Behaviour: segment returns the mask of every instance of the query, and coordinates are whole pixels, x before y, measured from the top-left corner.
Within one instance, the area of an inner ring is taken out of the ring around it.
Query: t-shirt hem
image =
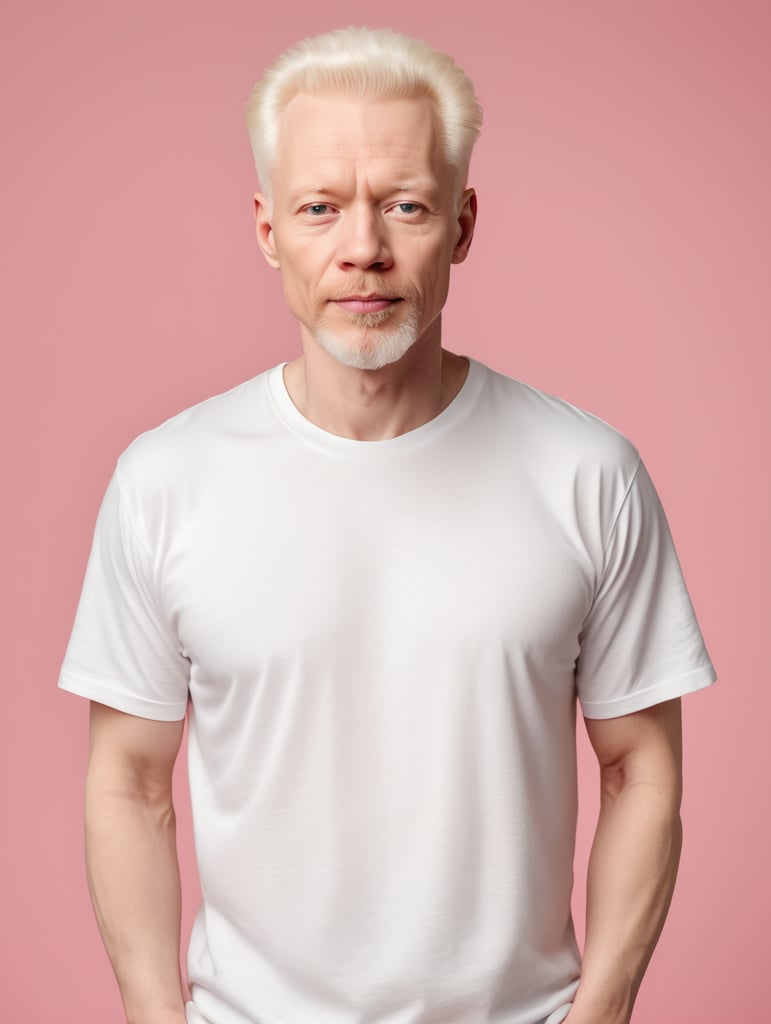
[[[179,721],[185,718],[187,702],[170,704],[132,695],[108,685],[102,680],[92,680],[63,671],[58,682],[59,689],[138,717],[166,722]]]
[[[622,697],[604,701],[590,701],[580,700],[581,708],[584,717],[592,719],[607,719],[621,716],[645,709],[668,700],[674,699],[705,688],[716,682],[717,676],[712,664],[708,664],[678,677]]]
[[[547,1016],[543,1022],[543,1024],[560,1024],[560,1022],[564,1021],[573,1005],[571,1001],[562,1005]]]

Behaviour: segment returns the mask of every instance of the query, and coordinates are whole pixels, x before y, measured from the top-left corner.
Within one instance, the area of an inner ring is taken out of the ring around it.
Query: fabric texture
[[[569,914],[576,815],[575,697],[587,717],[617,717],[707,686],[714,679],[658,498],[634,446],[597,418],[471,361],[468,378],[452,404],[428,424],[395,439],[365,443],[328,434],[302,417],[285,391],[281,366],[187,411],[141,437],[123,454],[103,502],[77,618],[59,683],[63,688],[135,715],[173,722],[189,712],[189,769],[197,855],[204,897],[189,948],[190,1022],[249,1024],[523,1024],[562,1019],[577,986],[581,965]]]

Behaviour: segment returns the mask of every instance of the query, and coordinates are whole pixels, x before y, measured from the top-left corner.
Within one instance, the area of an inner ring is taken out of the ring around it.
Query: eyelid
[[[404,205],[415,207],[415,210],[410,212],[421,212],[426,210],[427,208],[425,204],[413,199],[400,199],[389,204],[388,209],[394,209]]]
[[[319,200],[320,201],[306,203],[301,206],[298,212],[308,216],[312,219],[317,219],[339,213],[339,208],[332,203]],[[426,204],[415,199],[398,199],[389,203],[383,208],[385,212],[397,210],[402,206],[410,206],[415,208],[408,211],[401,211],[405,217],[428,212],[429,208]],[[312,213],[315,207],[320,209],[318,213]]]
[[[317,202],[307,203],[302,208],[301,212],[310,213],[310,211],[317,207],[323,209],[325,213],[334,210],[334,207],[329,203],[319,201]]]

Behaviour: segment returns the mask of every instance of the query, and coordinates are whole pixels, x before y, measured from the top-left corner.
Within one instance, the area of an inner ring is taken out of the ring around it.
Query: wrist
[[[172,1010],[167,1009],[136,1015],[127,1015],[127,1024],[186,1024],[186,1016],[184,1010]]]
[[[618,1014],[614,1012],[608,1012],[597,1009],[590,1008],[586,1006],[578,1007],[574,1005],[568,1015],[564,1020],[564,1024],[630,1024],[631,1018],[628,1014]]]
[[[627,991],[614,991],[607,988],[600,992],[590,992],[588,988],[579,986],[571,1009],[563,1024],[630,1024],[633,1001],[633,995]]]

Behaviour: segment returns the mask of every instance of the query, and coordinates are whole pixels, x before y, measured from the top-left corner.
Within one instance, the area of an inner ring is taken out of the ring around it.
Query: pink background
[[[250,203],[255,181],[243,125],[243,104],[263,66],[296,37],[350,23],[388,24],[452,51],[475,79],[487,118],[471,177],[480,195],[480,222],[470,261],[456,270],[444,327],[447,345],[585,406],[631,436],[642,451],[662,496],[721,684],[686,701],[686,842],[679,889],[635,1015],[636,1024],[759,1024],[771,1020],[769,671],[769,369],[771,8],[748,0],[676,0],[457,4],[395,0],[388,6],[350,0],[265,6],[243,0],[47,3],[4,5],[0,62],[5,100],[2,217],[3,529],[5,694],[2,756],[2,1015],[4,1022],[103,1024],[121,1019],[117,994],[91,914],[82,869],[81,794],[86,752],[86,704],[54,690],[76,603],[97,507],[118,452],[142,429],[297,352],[297,331],[283,307],[278,278],[264,266],[254,243]],[[195,903],[194,865],[182,775],[180,782],[180,837],[188,926]],[[595,807],[593,765],[582,747],[582,799],[589,818]],[[577,864],[582,872],[591,823],[583,823]]]

